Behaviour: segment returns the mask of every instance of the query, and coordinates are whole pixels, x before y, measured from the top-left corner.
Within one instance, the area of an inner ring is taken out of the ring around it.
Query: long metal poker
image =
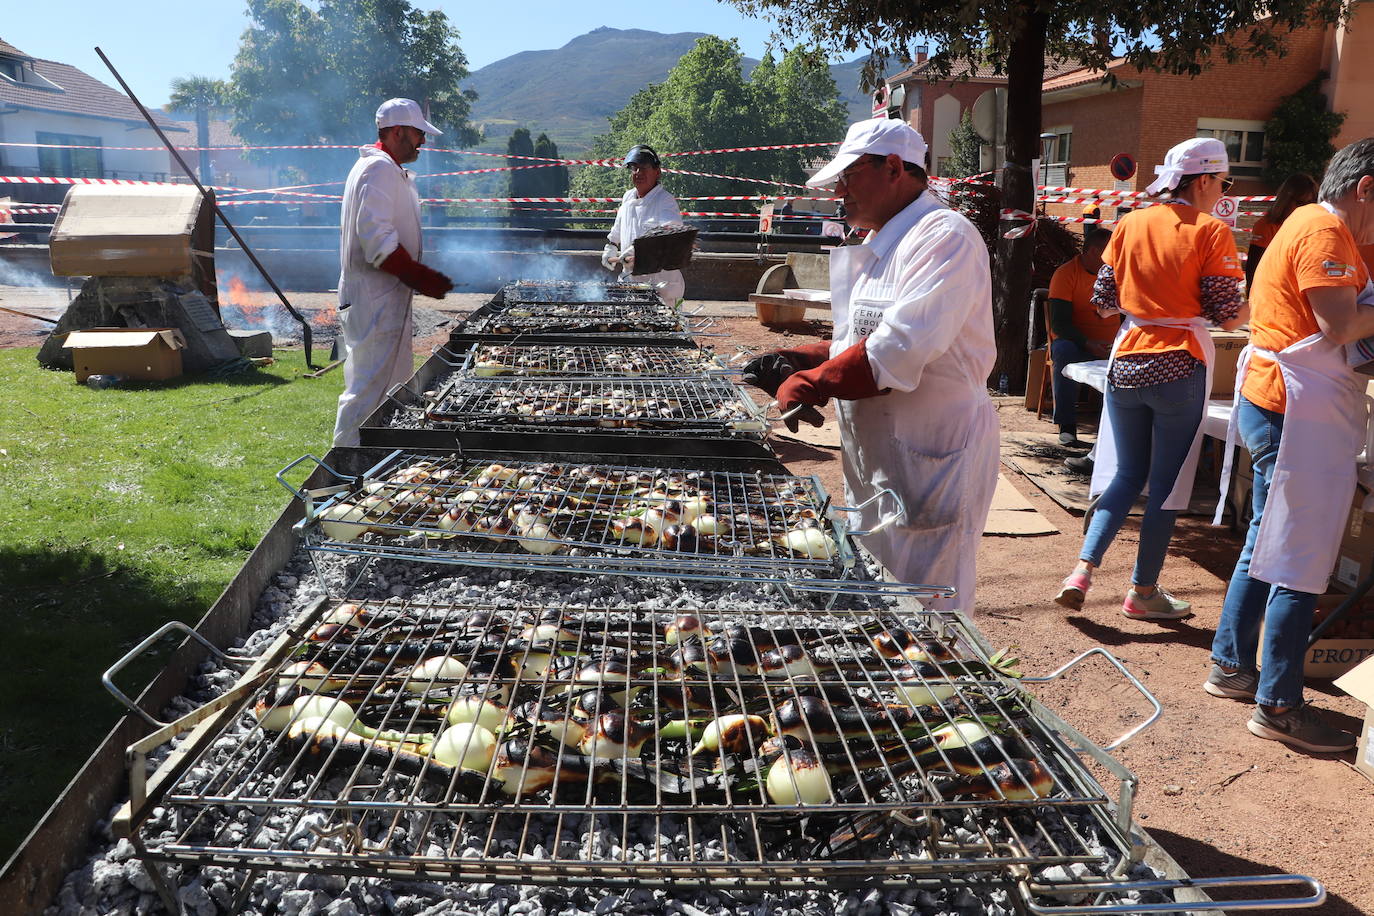
[[[301,324],[303,333],[303,344],[307,366],[312,370],[319,368],[312,362],[312,329],[308,321],[290,304],[285,295],[216,202],[201,183],[102,50],[97,46],[94,50],[114,76],[128,97],[135,105],[186,175],[196,186],[205,200],[209,202],[216,215],[278,297],[291,316]]]

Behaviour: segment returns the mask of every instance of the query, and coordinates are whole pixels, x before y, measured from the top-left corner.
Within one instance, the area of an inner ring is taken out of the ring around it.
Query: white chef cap
[[[1219,140],[1212,138],[1194,138],[1175,145],[1166,155],[1164,164],[1155,167],[1156,180],[1146,188],[1147,193],[1158,194],[1164,190],[1176,188],[1182,177],[1189,174],[1223,173],[1229,170],[1229,159],[1225,145]]]
[[[924,167],[927,145],[921,134],[901,119],[874,118],[852,124],[835,157],[805,183],[812,188],[827,187],[849,166],[866,154],[883,155],[896,154],[905,162]]]

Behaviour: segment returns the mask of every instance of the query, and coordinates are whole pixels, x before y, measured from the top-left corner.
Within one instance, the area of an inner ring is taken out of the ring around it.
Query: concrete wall
[[[0,139],[6,142],[37,143],[37,132],[50,132],[100,138],[101,146],[142,147],[157,147],[150,151],[105,149],[101,155],[105,172],[180,174],[154,132],[146,126],[134,128],[132,123],[111,121],[99,118],[19,109],[0,115]],[[33,147],[4,147],[0,154],[6,174],[12,174],[12,169],[19,169],[21,174],[32,174],[39,166],[38,150]],[[169,131],[168,136],[177,144],[193,142],[193,136],[179,131]]]

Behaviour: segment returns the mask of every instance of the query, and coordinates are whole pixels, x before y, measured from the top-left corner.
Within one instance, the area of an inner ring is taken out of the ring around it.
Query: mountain
[[[516,127],[525,126],[534,134],[547,133],[566,155],[586,150],[593,136],[607,131],[608,121],[638,91],[650,83],[661,82],[683,54],[705,33],[685,32],[666,34],[645,30],[602,27],[575,38],[559,49],[519,52],[474,71],[464,87],[477,91],[479,98],[473,107],[472,120],[486,127],[488,148],[504,149],[507,137]],[[850,109],[852,120],[869,116],[869,97],[857,89],[857,76],[863,58],[831,67],[842,99]],[[748,57],[744,60],[746,77],[758,61]]]

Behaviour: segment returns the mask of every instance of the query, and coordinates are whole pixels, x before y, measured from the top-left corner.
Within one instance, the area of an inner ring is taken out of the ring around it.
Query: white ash
[[[266,871],[254,875],[241,911],[247,914],[361,914],[509,916],[601,916],[618,913],[682,916],[832,916],[1013,914],[1020,906],[1000,883],[969,881],[970,886],[759,891],[511,885]],[[796,600],[770,586],[491,570],[378,560],[368,567],[347,598],[443,603],[560,604],[670,612],[688,608],[750,615],[772,626],[807,626],[809,617],[795,612]],[[449,820],[439,830],[421,811],[408,811],[389,834],[393,853],[479,860],[484,854],[529,859],[583,855],[590,848],[621,862],[725,859],[730,852],[718,834],[690,849],[679,818],[609,821],[558,830],[557,818],[470,818],[460,837]],[[67,877],[45,916],[165,913],[147,869],[127,839],[115,840],[108,820],[100,825],[90,857]],[[328,593],[337,595],[357,576],[359,561],[325,555],[313,562],[300,550],[262,593],[252,618],[252,630],[231,653],[250,659],[265,650],[296,617]],[[265,850],[284,843],[293,848],[344,849],[342,837],[319,838],[323,812],[283,806],[263,820],[251,811],[216,808],[202,810],[190,838]],[[184,913],[199,916],[227,913],[247,874],[242,868],[215,865],[161,865]],[[225,691],[238,679],[238,670],[207,663],[163,717],[179,715]],[[154,849],[192,826],[187,815],[170,804],[156,808],[140,832]],[[1090,816],[1070,816],[1068,823],[1109,863],[1113,854]],[[1067,826],[1035,822],[1047,839],[1026,828],[1037,842],[1068,845]],[[1154,893],[1119,895],[1121,902],[1163,902],[1166,897]],[[152,755],[148,768],[155,769],[182,740],[177,738]],[[1048,881],[1080,876],[1083,865],[1039,875]],[[1137,864],[1129,878],[1159,878],[1150,868]],[[212,755],[237,743],[229,733],[215,745]],[[864,602],[842,596],[837,606],[864,607]],[[295,782],[297,791],[315,775],[306,773]],[[344,789],[337,779],[324,786],[330,792]],[[972,821],[962,826],[973,836],[980,830]],[[1109,865],[1093,864],[1092,873],[1103,874]],[[381,830],[364,838],[376,842]]]

